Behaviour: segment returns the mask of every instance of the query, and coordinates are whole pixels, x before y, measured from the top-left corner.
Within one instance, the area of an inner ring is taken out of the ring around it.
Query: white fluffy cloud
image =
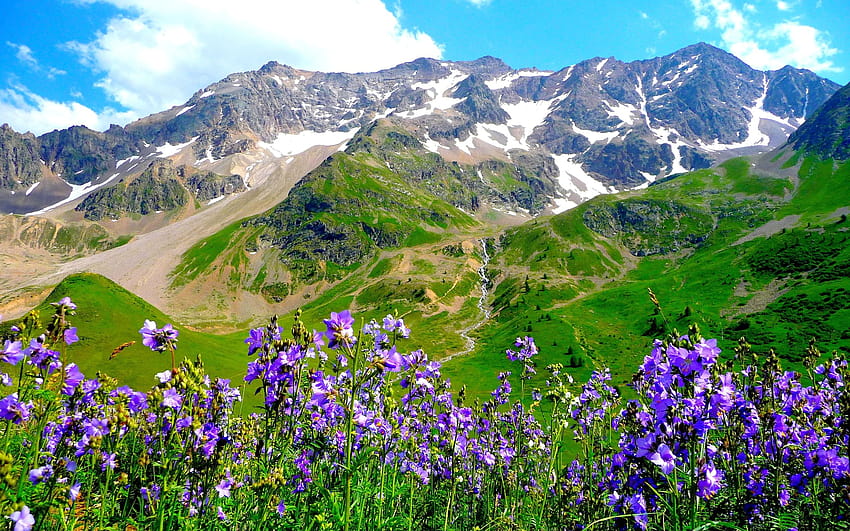
[[[77,102],[56,102],[33,93],[25,87],[20,85],[13,85],[4,89],[0,89],[0,116],[3,116],[3,121],[12,125],[16,130],[41,134],[59,128],[63,128],[73,125],[83,125],[96,130],[105,130],[111,123],[124,123],[136,117],[130,112],[119,112],[111,108],[107,108],[100,112],[96,112],[88,107]]]
[[[72,45],[88,65],[104,73],[99,84],[115,102],[140,116],[159,111],[185,101],[194,91],[233,72],[255,69],[271,59],[299,68],[326,71],[370,71],[388,67],[423,56],[441,57],[441,47],[427,34],[402,27],[396,15],[380,0],[243,0],[236,2],[228,0],[104,0],[132,14],[113,19],[93,41]]]
[[[428,34],[401,26],[398,13],[391,12],[381,0],[172,0],[75,0],[80,4],[100,2],[112,4],[124,13],[114,18],[88,42],[68,42],[64,48],[77,53],[82,63],[99,74],[98,85],[123,112],[107,109],[97,112],[79,103],[50,101],[30,92],[25,87],[13,87],[0,91],[0,113],[10,124],[26,124],[25,129],[38,133],[76,123],[103,130],[110,123],[123,123],[183,103],[197,90],[234,72],[252,70],[271,60],[308,70],[357,72],[378,70],[420,57],[441,58],[442,48]],[[18,49],[22,62],[32,55],[30,50],[8,43]]]
[[[822,74],[843,71],[841,67],[836,66],[830,58],[838,52],[830,43],[827,36],[822,31],[794,20],[785,20],[768,27],[764,27],[747,18],[745,14],[755,12],[755,7],[745,3],[743,9],[737,9],[730,0],[691,0],[695,15],[694,26],[699,29],[706,30],[713,28],[720,30],[723,46],[756,69],[777,69],[787,65],[809,69]],[[796,2],[779,1],[776,5],[778,10],[785,12],[791,10]]]

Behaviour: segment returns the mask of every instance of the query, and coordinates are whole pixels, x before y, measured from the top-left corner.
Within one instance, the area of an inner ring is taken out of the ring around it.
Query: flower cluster
[[[610,431],[598,434],[596,440],[616,435],[616,446],[580,472],[597,479],[614,514],[630,515],[636,528],[646,529],[666,518],[679,530],[695,520],[729,522],[746,528],[771,527],[773,514],[790,514],[799,528],[818,528],[834,518],[843,520],[850,509],[850,464],[848,457],[847,397],[844,383],[848,372],[846,360],[834,359],[814,369],[809,385],[804,385],[801,374],[781,370],[774,355],[764,365],[732,370],[732,362],[720,363],[716,340],[704,340],[696,334],[656,342],[635,376],[633,386],[637,396],[618,411],[611,407],[588,408],[581,404],[572,411],[580,426],[589,426],[601,418],[610,418]],[[586,386],[584,394],[595,399],[599,394]]]
[[[714,525],[758,529],[819,529],[845,522],[850,511],[850,399],[847,361],[837,356],[817,366],[818,351],[811,345],[806,359],[807,375],[783,370],[772,353],[761,364],[743,365],[752,355],[742,343],[734,359],[723,361],[716,341],[702,338],[695,328],[688,335],[655,342],[635,376],[625,402],[608,369],[598,368],[578,387],[560,365],[550,365],[545,396],[535,388],[530,404],[513,392],[534,374],[538,349],[531,337],[520,337],[505,355],[523,366],[518,379],[503,371],[492,394],[468,402],[464,390],[454,393],[441,365],[420,350],[406,351],[400,341],[411,335],[402,318],[390,316],[358,326],[350,312],[331,313],[323,332],[309,331],[298,314],[289,333],[275,319],[248,333],[244,391],[259,395],[259,413],[237,414],[243,393],[226,380],[207,377],[200,360],[186,360],[157,375],[158,383],[146,391],[133,390],[101,375],[88,379],[65,352],[78,335],[67,319],[77,307],[64,298],[42,334],[36,316],[27,316],[3,341],[0,360],[17,375],[0,374],[0,382],[11,389],[0,401],[0,428],[6,451],[0,452],[0,509],[15,530],[57,527],[115,528],[132,522],[142,528],[408,528],[419,522],[425,528],[655,529],[695,529]],[[148,321],[140,331],[146,347],[175,352],[178,330]]]

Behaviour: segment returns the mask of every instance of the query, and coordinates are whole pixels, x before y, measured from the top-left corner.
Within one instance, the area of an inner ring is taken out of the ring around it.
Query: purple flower
[[[404,362],[404,360],[401,354],[396,351],[395,345],[386,352],[384,357],[378,360],[377,364],[380,369],[392,372],[398,372],[402,370]]]
[[[47,465],[30,470],[28,476],[29,481],[34,485],[37,485],[43,481],[48,479],[52,476],[53,470],[51,466]]]
[[[22,345],[21,341],[14,341],[6,340],[4,344],[4,348],[2,353],[0,353],[0,361],[7,363],[11,365],[16,365],[24,356],[22,349]]]
[[[700,478],[697,485],[697,495],[705,499],[709,499],[717,493],[721,488],[724,474],[721,470],[717,470],[713,464],[708,463],[702,467]]]
[[[515,347],[520,348],[519,353],[512,350],[506,350],[507,358],[512,361],[526,361],[538,353],[538,349],[532,337],[526,336],[522,338],[518,337],[515,341]]]
[[[80,340],[77,334],[77,327],[70,327],[63,332],[63,337],[66,344],[70,345]]]
[[[11,521],[15,523],[13,531],[30,531],[33,527],[35,523],[35,520],[28,507],[25,504],[21,509],[12,513],[9,517]]]
[[[176,343],[179,332],[173,328],[171,324],[167,324],[160,329],[157,328],[156,321],[146,320],[143,327],[139,331],[143,338],[143,344],[154,351],[162,352],[168,349],[176,349]]]
[[[258,328],[256,329],[251,329],[248,338],[244,339],[244,343],[248,344],[248,355],[252,355],[255,351],[262,347],[263,343],[263,333],[262,329]]]
[[[354,320],[349,310],[337,313],[332,311],[330,318],[324,320],[327,329],[324,334],[328,341],[328,347],[335,350],[341,346],[346,347],[352,347],[356,341],[353,329]]]
[[[81,483],[77,482],[69,488],[69,492],[68,494],[69,500],[74,501],[79,497],[81,490]]]
[[[70,298],[66,296],[59,301],[50,304],[59,308],[65,308],[69,310],[77,310],[77,305],[72,302]]]
[[[108,467],[111,471],[115,469],[117,465],[117,460],[116,462],[117,454],[115,453],[102,453],[102,461],[101,470],[105,472]]]
[[[229,478],[225,478],[217,485],[215,487],[219,497],[231,497],[231,487],[233,486],[233,482]]]
[[[73,395],[75,389],[85,377],[74,362],[65,367],[65,379],[63,383],[62,394],[69,396]]]
[[[181,407],[183,398],[175,389],[171,388],[166,390],[163,394],[162,407],[166,407],[174,409],[178,409]]]
[[[649,455],[649,460],[659,466],[665,475],[669,475],[674,470],[676,457],[666,443],[661,443],[658,447],[656,451]]]
[[[25,404],[19,401],[17,393],[14,393],[0,400],[0,418],[9,420],[16,424],[27,421],[30,417],[30,413],[33,407],[32,403]]]

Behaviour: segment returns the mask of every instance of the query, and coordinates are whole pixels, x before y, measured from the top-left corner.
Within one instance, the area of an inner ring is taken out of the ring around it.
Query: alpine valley
[[[306,322],[317,323],[331,311],[350,309],[361,320],[397,313],[417,332],[416,341],[473,392],[485,392],[492,373],[505,368],[504,349],[518,333],[536,336],[543,362],[570,365],[581,381],[597,362],[610,365],[620,385],[655,338],[694,322],[718,337],[726,350],[742,335],[760,352],[772,347],[795,364],[815,334],[822,350],[850,348],[850,248],[847,244],[850,207],[850,89],[795,67],[763,72],[708,44],[697,44],[663,57],[627,63],[599,56],[554,72],[512,68],[492,56],[465,63],[420,59],[378,72],[357,74],[310,72],[271,62],[255,71],[236,73],[195,93],[185,104],[101,133],[79,126],[38,136],[0,128],[0,290],[6,319],[69,294],[77,303],[86,334],[71,350],[83,371],[104,370],[132,385],[143,385],[169,361],[147,357],[136,344],[135,362],[103,367],[112,348],[133,338],[145,318],[169,319],[188,333],[180,339],[183,354],[203,353],[211,373],[238,374],[244,330],[275,313],[284,315],[303,307]],[[661,311],[651,302],[647,287],[660,299]]]

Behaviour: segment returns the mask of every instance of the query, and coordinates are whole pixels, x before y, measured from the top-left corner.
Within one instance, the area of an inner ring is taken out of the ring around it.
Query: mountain
[[[809,120],[789,137],[789,142],[795,149],[827,159],[845,160],[850,158],[850,84],[837,91],[822,107],[815,111]]]
[[[509,369],[502,353],[517,335],[533,335],[541,347],[540,364],[562,363],[581,379],[597,365],[611,365],[619,387],[654,338],[696,322],[730,354],[743,335],[759,353],[774,347],[794,370],[813,335],[824,350],[850,348],[850,249],[847,245],[850,163],[838,148],[846,141],[846,88],[828,96],[830,83],[791,68],[759,74],[720,50],[699,44],[664,58],[625,64],[610,58],[591,60],[559,72],[515,71],[491,57],[465,64],[421,60],[373,74],[310,74],[272,63],[257,72],[236,74],[198,93],[186,105],[100,135],[80,130],[68,136],[89,139],[108,159],[113,140],[122,134],[144,149],[88,183],[88,195],[41,216],[6,216],[14,243],[2,248],[4,261],[23,256],[0,271],[0,285],[7,300],[28,283],[42,289],[79,270],[103,274],[194,329],[221,332],[256,324],[266,315],[303,308],[305,321],[316,327],[329,312],[348,308],[365,320],[396,312],[415,330],[417,343],[446,362],[446,371],[479,397],[490,372]],[[563,170],[590,172],[609,163],[620,169],[591,187],[568,209]],[[10,144],[24,161],[41,140],[5,129]],[[297,125],[281,106],[265,117],[250,108],[277,105],[283,96],[301,104]],[[639,182],[628,177],[642,164],[657,164],[661,171]],[[325,100],[337,106],[306,112],[304,102]],[[722,159],[709,167],[681,173],[672,166],[698,166]],[[35,194],[52,174],[45,163]],[[807,114],[811,117],[788,139],[784,136]],[[647,297],[647,288],[656,293],[660,308]],[[628,190],[610,193],[615,184]]]
[[[660,58],[625,63],[612,58],[593,58],[555,72],[512,68],[490,56],[466,63],[420,59],[378,72],[357,74],[310,72],[271,62],[256,71],[233,74],[197,92],[183,105],[101,133],[78,127],[25,138],[5,128],[0,140],[3,174],[0,179],[0,208],[17,213],[33,212],[82,195],[145,171],[155,158],[169,158],[180,164],[224,175],[239,174],[247,186],[277,185],[273,174],[314,146],[341,146],[359,130],[377,119],[392,116],[427,148],[450,162],[475,163],[490,159],[521,166],[523,153],[549,159],[551,194],[541,207],[562,211],[602,192],[634,188],[672,174],[703,167],[737,154],[761,152],[781,145],[806,117],[840,87],[810,72],[789,67],[769,72],[755,71],[730,54],[706,44],[697,44]],[[25,182],[29,193],[44,188],[44,194],[19,194]]]

